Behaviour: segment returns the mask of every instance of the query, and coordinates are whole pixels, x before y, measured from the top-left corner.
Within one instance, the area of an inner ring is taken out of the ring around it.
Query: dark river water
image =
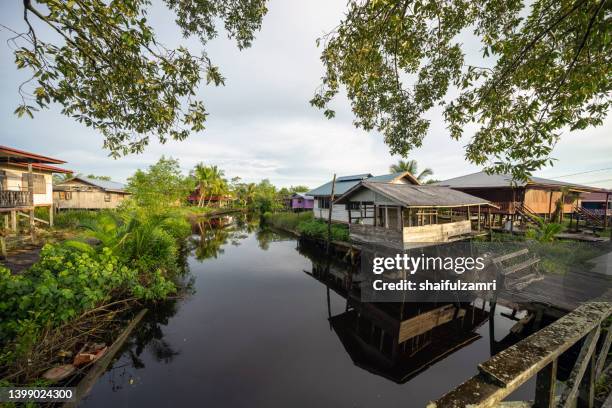
[[[351,319],[345,298],[311,275],[314,264],[323,259],[322,251],[315,248],[305,251],[295,239],[258,228],[256,224],[241,222],[224,227],[217,222],[203,225],[192,239],[188,263],[193,293],[180,300],[171,301],[151,311],[135,333],[114,365],[96,384],[81,406],[92,407],[141,407],[166,406],[251,407],[422,407],[477,373],[477,364],[490,358],[489,324],[485,321],[474,329],[472,342],[452,349],[420,372],[406,376],[412,369],[411,364],[422,364],[434,353],[426,347],[412,356],[408,363],[395,364],[391,370],[369,362],[368,357],[351,347],[349,337],[335,322]],[[496,340],[504,339],[514,322],[498,314],[507,311],[498,306],[494,325]],[[518,391],[511,399],[533,399],[533,381]]]

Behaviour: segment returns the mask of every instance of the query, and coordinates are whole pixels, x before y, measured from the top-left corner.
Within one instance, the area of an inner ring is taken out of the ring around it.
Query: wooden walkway
[[[612,276],[587,272],[576,272],[572,271],[565,275],[554,275],[550,274],[544,275],[544,279],[533,283],[519,291],[511,291],[504,289],[499,295],[500,299],[509,303],[538,303],[557,308],[567,312],[575,309],[586,302],[590,301],[597,298],[603,301],[612,302]]]

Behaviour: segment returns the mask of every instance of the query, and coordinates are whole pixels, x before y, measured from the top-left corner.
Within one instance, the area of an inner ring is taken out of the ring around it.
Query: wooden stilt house
[[[4,224],[14,231],[17,231],[17,220],[19,216],[28,217],[31,229],[36,221],[43,222],[35,219],[33,210],[37,207],[47,208],[49,212],[49,224],[53,225],[53,200],[52,177],[53,173],[73,173],[69,170],[54,166],[54,164],[63,164],[65,161],[5,146],[0,146],[0,211],[4,216]]]
[[[481,222],[483,209],[492,206],[487,200],[445,187],[439,187],[428,185],[414,185],[370,182],[366,180],[352,188],[334,202],[336,204],[346,204],[348,208],[349,231],[351,239],[359,242],[374,243],[405,248],[414,244],[430,242],[445,242],[468,238],[479,232],[483,226]]]

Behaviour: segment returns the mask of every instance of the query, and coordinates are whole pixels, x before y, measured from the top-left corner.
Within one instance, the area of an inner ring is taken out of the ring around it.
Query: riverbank
[[[49,369],[67,364],[78,356],[79,351],[94,342],[112,342],[113,335],[134,312],[149,304],[175,296],[180,290],[180,278],[184,270],[184,241],[191,233],[191,225],[183,211],[155,209],[131,206],[117,211],[75,211],[58,215],[58,227],[50,237],[55,237],[64,232],[69,239],[62,240],[52,239],[41,247],[36,261],[16,274],[5,266],[0,266],[0,348],[0,380],[3,384],[24,385],[40,382],[49,383],[56,378],[49,374],[47,380],[42,380]],[[39,235],[37,240],[42,241],[45,235]]]

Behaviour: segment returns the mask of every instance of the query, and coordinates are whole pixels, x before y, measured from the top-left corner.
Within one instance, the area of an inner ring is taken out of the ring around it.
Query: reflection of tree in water
[[[190,249],[197,260],[201,261],[210,258],[215,258],[224,253],[223,246],[228,243],[234,246],[239,246],[241,241],[245,239],[259,227],[259,222],[258,218],[247,214],[239,214],[237,215],[202,219],[193,224],[194,235],[190,240]]]
[[[143,351],[147,349],[157,362],[169,363],[180,352],[173,349],[171,345],[164,339],[163,326],[167,325],[171,317],[175,315],[178,310],[178,300],[171,300],[156,305],[149,309],[149,311],[134,334],[129,340],[127,352],[132,362],[133,367],[138,368],[144,368],[144,364],[140,358]]]
[[[280,233],[275,231],[268,228],[262,228],[256,232],[256,237],[258,244],[259,248],[265,251],[268,250],[271,242],[280,242],[285,241],[294,240],[295,238]]]
[[[155,361],[167,364],[171,362],[180,352],[172,347],[172,345],[164,339],[163,326],[166,326],[170,320],[178,311],[178,299],[172,299],[165,302],[147,306],[149,310],[133,333],[127,340],[123,347],[125,351],[122,354],[121,358],[110,370],[108,379],[111,385],[113,392],[122,389],[126,383],[132,384],[138,376],[132,371],[145,368],[145,364],[142,358],[142,353],[146,350],[153,357]]]

